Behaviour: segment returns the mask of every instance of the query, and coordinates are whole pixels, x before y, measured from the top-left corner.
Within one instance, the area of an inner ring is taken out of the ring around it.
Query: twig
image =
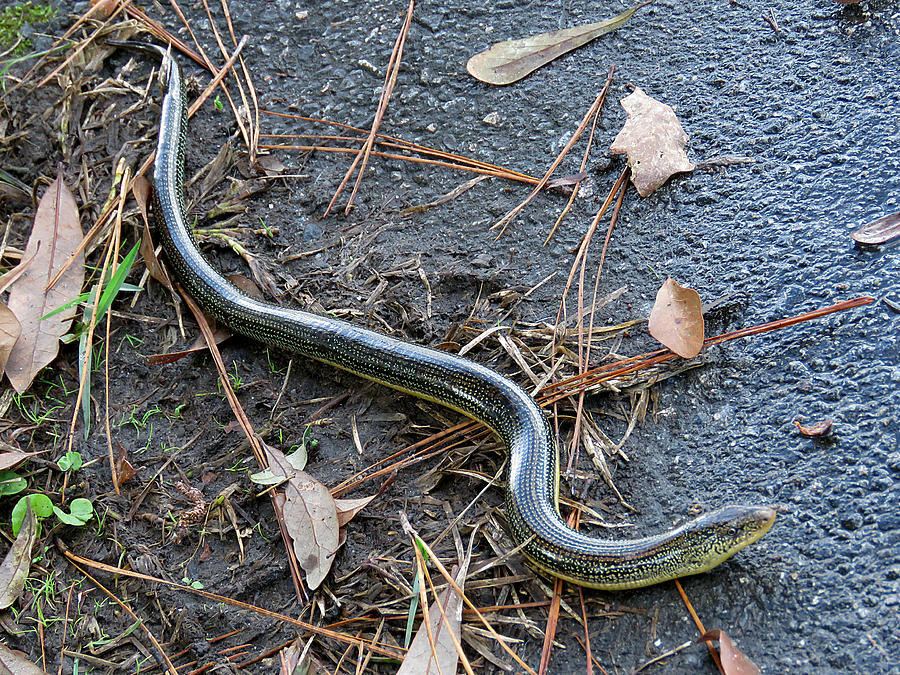
[[[358,176],[344,211],[345,215],[349,214],[352,204],[365,171],[377,131],[382,121],[399,72],[399,68],[404,46],[411,22],[414,6],[414,0],[410,0],[405,20],[397,37],[388,65],[379,103],[373,123],[366,140],[338,187],[324,214],[327,217],[357,166],[361,164]]]
[[[572,187],[572,191],[567,202],[551,229],[543,243],[545,247],[561,223],[564,218],[571,208],[578,193],[582,180],[578,180]],[[586,168],[599,115],[603,105],[602,100],[600,105],[596,107],[592,122],[591,129],[585,148],[580,166],[579,173],[584,173]],[[601,94],[605,98],[612,81],[613,75],[615,71],[615,66],[611,66],[607,79]]]
[[[404,653],[399,648],[387,647],[361,639],[351,637],[329,629],[314,625],[296,618],[275,612],[231,598],[171,581],[130,570],[116,567],[75,554],[68,550],[64,543],[57,539],[57,546],[69,561],[93,581],[91,577],[78,566],[82,565],[112,574],[159,584],[178,590],[243,609],[298,627],[305,631],[342,642],[361,646],[388,657],[402,659]]]
[[[80,564],[90,565],[91,561],[72,554],[67,550],[62,552],[72,565],[77,569],[99,589],[106,595],[115,602],[138,624],[152,644],[155,651],[154,657],[165,665],[166,669],[170,675],[179,675],[177,670],[172,663],[153,634],[145,624],[132,610],[132,609],[102,584],[82,568]]]
[[[678,579],[674,580],[677,589],[690,615],[701,634],[705,636],[706,630],[702,622],[696,613],[685,592]],[[720,657],[711,643],[707,641],[706,644],[711,656],[722,675],[725,675],[725,673]]]
[[[516,217],[544,187],[553,173],[580,137],[598,108],[602,105],[609,87],[612,80],[608,80],[605,86],[593,103],[567,143],[528,197],[521,203],[510,211],[489,229],[499,229],[498,239],[504,232],[509,223]]]

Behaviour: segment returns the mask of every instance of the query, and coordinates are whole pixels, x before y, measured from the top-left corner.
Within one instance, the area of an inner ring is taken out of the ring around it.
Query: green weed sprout
[[[65,524],[75,526],[83,526],[94,516],[94,507],[90,500],[83,498],[74,498],[70,504],[70,512],[66,512],[54,505],[48,496],[39,493],[22,496],[13,509],[11,516],[11,522],[13,535],[17,536],[24,520],[29,501],[33,512],[38,521],[38,528],[40,533],[40,521],[55,514],[58,520]]]

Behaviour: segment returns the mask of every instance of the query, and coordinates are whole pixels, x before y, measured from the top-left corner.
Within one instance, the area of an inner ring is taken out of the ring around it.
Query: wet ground
[[[557,2],[449,2],[418,6],[383,132],[539,176],[559,152],[615,64],[616,75],[598,132],[589,188],[548,246],[540,246],[565,197],[541,194],[499,240],[487,227],[528,194],[523,186],[487,180],[449,203],[413,217],[400,217],[398,208],[434,201],[470,176],[396,161],[373,161],[351,216],[319,219],[347,165],[342,158],[278,154],[299,178],[276,182],[254,201],[246,218],[280,228],[274,240],[251,239],[255,251],[269,258],[325,248],[279,268],[275,279],[302,303],[312,298],[327,310],[356,309],[355,320],[377,318],[398,335],[433,345],[468,316],[479,294],[530,289],[555,271],[557,275],[515,308],[515,319],[552,321],[576,245],[621,168],[621,160],[601,155],[625,120],[617,101],[634,85],[674,107],[690,138],[688,153],[696,162],[725,154],[751,157],[754,163],[678,177],[646,200],[629,191],[607,257],[600,293],[628,287],[601,315],[610,324],[648,316],[657,287],[670,275],[710,300],[728,298],[710,326],[721,331],[772,321],[864,294],[880,300],[867,307],[710,350],[704,366],[656,386],[656,412],[637,428],[625,450],[632,461],[612,464],[616,483],[638,514],[623,510],[598,481],[585,498],[636,524],[634,535],[667,528],[697,506],[764,502],[778,508],[779,518],[766,538],[711,573],[683,582],[706,627],[723,629],[768,673],[889,673],[900,668],[900,318],[881,298],[900,300],[898,247],[854,248],[849,232],[900,207],[900,11],[896,3],[653,3],[623,28],[503,89],[480,84],[465,73],[466,59],[492,42],[605,18],[626,8]],[[237,32],[252,36],[245,52],[263,107],[360,125],[369,124],[404,6],[400,3],[330,2],[303,3],[283,1],[230,7]],[[122,323],[118,328],[117,438],[154,473],[166,451],[201,433],[178,462],[208,477],[207,498],[240,479],[240,442],[208,359],[196,356],[162,370],[139,357],[164,350],[179,339],[167,295],[157,287],[141,298],[134,312],[169,320],[167,326]],[[299,442],[307,416],[330,398],[349,393],[321,434],[308,470],[329,486],[455,417],[308,363],[294,363],[281,406],[293,413],[272,434],[285,448]],[[294,614],[297,607],[267,502],[247,499],[244,516],[265,535],[248,539],[252,571],[235,565],[233,539],[213,542],[209,563],[192,558],[192,543],[155,549],[160,527],[118,528],[114,538],[81,543],[83,554],[114,563],[120,553],[164,575],[200,580],[206,588]],[[626,672],[697,636],[673,584],[625,593],[588,592],[592,653],[608,672]],[[414,524],[444,515],[422,500],[415,479],[431,465],[402,473],[368,514],[351,523],[334,575],[345,592],[369,593],[382,577],[356,569],[381,556],[412,557],[397,525],[397,510],[406,508]],[[241,399],[257,426],[264,426],[283,383],[288,358],[233,339],[222,352],[242,381]],[[208,657],[203,639],[241,621],[227,612],[161,591],[163,607],[185,606],[191,615],[175,643]],[[211,160],[234,128],[231,117],[207,104],[192,124],[189,175]],[[549,672],[584,672],[583,628],[563,618]],[[716,672],[704,648],[695,645],[647,671],[660,673]],[[482,484],[448,475],[429,496],[462,509]],[[542,643],[532,632],[505,625],[522,642],[518,653],[536,668]],[[792,423],[834,418],[834,432],[824,440],[803,438]],[[616,351],[633,355],[654,348],[637,330]],[[264,132],[310,132],[288,120],[264,119]],[[255,625],[261,650],[292,636]],[[627,408],[627,399],[599,397],[590,404],[597,410]],[[468,468],[497,470],[497,456],[476,454]],[[216,262],[227,271],[244,271],[241,261],[222,252]],[[103,501],[116,512],[127,512],[134,494]],[[505,313],[495,301],[478,310],[489,323]],[[100,436],[81,449],[86,455],[106,456]],[[164,514],[170,505],[164,491],[146,509]],[[516,587],[524,600],[543,597],[528,583]],[[121,349],[126,333],[144,341],[138,350]],[[351,439],[355,423],[367,455],[358,456]],[[207,33],[198,9],[188,7],[200,34]],[[607,432],[618,438],[625,425],[610,420]],[[106,66],[115,73],[128,57],[120,54]],[[51,437],[36,434],[33,443],[53,446]],[[498,506],[501,492],[493,490],[485,503]],[[559,173],[576,172],[574,155]],[[109,635],[123,630],[107,615]],[[89,480],[103,482],[102,463]],[[543,609],[528,617],[543,626]]]

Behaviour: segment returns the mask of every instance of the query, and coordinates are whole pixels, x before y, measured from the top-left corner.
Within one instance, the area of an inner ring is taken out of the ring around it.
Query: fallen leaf
[[[278,158],[270,155],[257,156],[257,165],[268,177],[280,175],[288,169]]]
[[[429,606],[428,618],[434,643],[433,649],[424,620],[420,626],[396,675],[435,675],[439,672],[445,674],[456,674],[459,656],[451,634],[459,643],[463,604],[462,598],[451,586],[438,594],[435,601]],[[468,567],[468,558],[455,576],[456,584],[464,591],[464,582]],[[443,616],[438,605],[444,609]]]
[[[4,369],[10,354],[21,332],[21,327],[18,320],[13,312],[4,304],[0,303],[0,372]]]
[[[609,148],[613,154],[627,154],[627,162],[631,170],[631,180],[641,197],[645,197],[661,186],[675,173],[691,171],[695,168],[683,150],[688,138],[671,106],[662,103],[648,96],[638,87],[634,92],[619,101],[627,114],[627,121]]]
[[[333,499],[336,506],[339,526],[344,527],[366,506],[374,499],[376,495],[366,497],[350,499]]]
[[[316,658],[311,655],[308,645],[298,638],[295,642],[279,653],[281,670],[279,675],[327,675],[331,671],[325,667]]]
[[[802,435],[810,437],[820,437],[829,434],[833,425],[833,419],[830,418],[809,426],[803,426],[796,419],[794,423]]]
[[[650,3],[644,2],[621,13],[611,19],[494,44],[488,49],[470,58],[467,64],[467,70],[475,78],[493,85],[505,85],[515,82],[558,57],[622,26],[639,9]]]
[[[247,295],[258,300],[264,300],[264,295],[255,282],[241,274],[229,274],[226,278],[240,290]]]
[[[74,301],[80,293],[84,275],[84,258],[80,253],[52,289],[46,290],[47,285],[78,247],[83,237],[78,210],[74,197],[59,175],[48,188],[39,203],[24,257],[34,256],[32,263],[11,289],[8,306],[18,319],[21,326],[21,334],[10,354],[4,370],[16,391],[21,394],[29,387],[37,373],[54,359],[58,352],[60,338],[67,333],[76,311],[75,306],[41,320],[45,315],[64,304]]]
[[[116,461],[116,485],[119,487],[129,480],[137,476],[138,472],[128,460],[128,452],[121,442],[117,441],[118,451]]]
[[[852,233],[851,236],[856,242],[868,245],[873,245],[884,244],[900,235],[900,212],[896,212],[882,217],[868,224]]]
[[[336,506],[328,489],[307,473],[293,468],[287,458],[278,449],[265,445],[270,470],[274,475],[288,479],[283,493],[277,496],[283,500],[282,507],[285,525],[292,542],[298,564],[306,573],[306,581],[311,590],[317,588],[328,573],[339,545],[339,526]]]
[[[760,675],[760,669],[745,655],[736,647],[727,634],[719,629],[715,629],[705,632],[697,641],[704,642],[719,641],[720,658],[724,675]]]
[[[143,223],[143,234],[141,238],[140,253],[147,269],[151,276],[169,290],[174,292],[173,288],[166,272],[160,263],[156,255],[154,242],[148,220],[149,206],[153,188],[150,182],[143,176],[136,176],[132,183],[132,194],[137,204]]]
[[[208,350],[208,346],[203,335],[199,335],[191,346],[187,349],[177,352],[162,354],[157,354],[146,357],[147,362],[151,365],[164,365],[172,363],[194,353],[203,352]],[[232,336],[233,334],[227,327],[221,326],[217,326],[214,320],[208,317],[208,321],[213,329],[213,335],[216,345],[220,344]]]
[[[0,470],[11,468],[28,458],[39,453],[34,452],[30,453],[16,450],[6,450],[0,454]]]
[[[28,660],[19,652],[10,649],[2,643],[0,643],[0,672],[4,675],[48,675],[47,673]]]
[[[22,592],[29,573],[32,556],[32,549],[37,537],[37,520],[29,502],[21,528],[9,551],[0,565],[0,609],[5,609],[11,606],[18,598]]]
[[[653,337],[677,354],[685,358],[692,358],[698,354],[702,348],[704,339],[704,319],[702,313],[702,302],[699,295],[695,290],[681,286],[669,277],[659,290],[649,318],[648,330]]]

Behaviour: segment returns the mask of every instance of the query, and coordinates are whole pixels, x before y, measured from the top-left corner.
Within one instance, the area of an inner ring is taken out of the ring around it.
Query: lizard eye
[[[729,537],[733,537],[737,535],[738,529],[734,526],[729,526],[726,531],[726,532]]]

